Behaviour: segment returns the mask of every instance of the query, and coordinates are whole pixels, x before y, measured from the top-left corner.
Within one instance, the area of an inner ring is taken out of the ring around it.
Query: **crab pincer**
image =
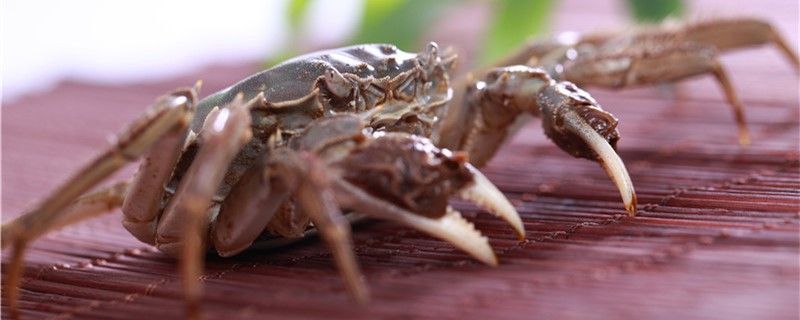
[[[428,139],[400,132],[364,132],[359,117],[342,115],[323,119],[311,124],[305,134],[289,144],[304,151],[314,150],[317,155],[326,160],[333,175],[330,184],[337,203],[341,207],[373,218],[397,222],[444,240],[465,251],[478,260],[490,265],[497,265],[497,260],[486,238],[456,210],[447,204],[452,197],[458,197],[473,203],[507,222],[521,240],[525,235],[524,227],[518,213],[504,195],[484,176],[468,162],[465,154],[438,148]]]
[[[471,202],[507,222],[521,240],[525,237],[524,227],[516,210],[488,179],[470,164],[462,153],[452,153],[448,150],[435,147],[428,139],[400,133],[393,133],[380,136],[352,153],[340,163],[344,170],[343,179],[336,184],[345,195],[344,199],[353,210],[378,218],[396,221],[446,241],[467,252],[478,260],[490,265],[496,265],[497,261],[485,237],[478,232],[471,223],[464,219],[459,212],[448,205],[450,198],[457,197]],[[385,163],[382,158],[396,159]]]
[[[519,65],[493,69],[470,84],[465,94],[465,105],[472,115],[463,117],[460,127],[468,128],[455,144],[459,149],[469,151],[470,161],[477,166],[483,165],[496,153],[498,149],[513,131],[514,125],[520,115],[527,114],[542,118],[543,131],[558,147],[573,156],[598,162],[602,166],[619,190],[626,210],[631,216],[635,215],[637,199],[633,185],[624,164],[616,152],[615,147],[619,137],[617,118],[603,109],[589,94],[569,82],[560,82],[553,79],[542,69]]]
[[[616,152],[616,143],[620,137],[617,128],[618,120],[611,114],[601,109],[596,101],[584,91],[570,83],[564,82],[544,89],[540,94],[542,122],[546,135],[564,150],[576,157],[586,158],[597,162],[601,165],[618,189],[627,212],[632,216],[636,213],[637,198],[632,181],[623,162]]]

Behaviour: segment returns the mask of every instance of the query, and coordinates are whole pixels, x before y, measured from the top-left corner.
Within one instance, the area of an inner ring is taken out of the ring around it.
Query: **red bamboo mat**
[[[640,211],[636,218],[625,217],[617,192],[597,164],[568,157],[545,139],[536,121],[521,131],[483,171],[508,195],[524,219],[528,240],[520,243],[503,223],[462,202],[454,203],[489,237],[501,263],[496,269],[481,265],[449,245],[391,223],[375,222],[354,228],[357,254],[373,293],[373,303],[363,308],[351,303],[334,268],[330,254],[318,238],[282,249],[265,252],[248,252],[230,259],[208,258],[203,309],[209,318],[231,319],[270,318],[696,318],[798,319],[800,295],[800,164],[798,76],[773,48],[761,48],[729,54],[722,58],[745,105],[754,143],[747,148],[737,145],[734,119],[716,84],[708,76],[684,82],[669,90],[646,88],[617,92],[589,90],[606,108],[621,118],[619,150],[629,169],[639,195]],[[120,212],[116,212],[48,235],[28,251],[21,300],[22,314],[27,318],[78,319],[152,319],[181,318],[183,309],[176,262],[134,239],[120,225]],[[30,96],[2,107],[2,210],[4,222],[47,193],[106,144],[106,138],[138,115],[156,96],[175,87],[189,85],[202,77],[206,93],[220,89],[256,70],[255,64],[211,68],[162,82],[121,87],[65,82],[50,92]],[[798,36],[798,2],[773,0],[753,2],[706,1],[690,4],[693,12],[724,15],[742,12],[770,18],[796,47]],[[588,2],[561,1],[554,19],[554,30],[590,30],[598,26],[623,24],[622,1]],[[3,267],[8,266],[7,252],[3,252]],[[131,175],[135,165],[118,176]]]

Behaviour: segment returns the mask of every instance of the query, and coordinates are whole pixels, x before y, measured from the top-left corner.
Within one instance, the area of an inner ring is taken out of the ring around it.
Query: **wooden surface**
[[[459,202],[455,203],[489,236],[501,263],[496,269],[482,265],[447,244],[390,223],[376,222],[355,228],[355,246],[373,293],[373,303],[361,308],[350,302],[324,245],[317,239],[272,252],[251,252],[229,259],[210,257],[204,279],[206,291],[203,306],[209,318],[232,319],[243,318],[658,318],[797,319],[800,310],[799,241],[800,179],[798,76],[773,48],[760,48],[730,54],[722,58],[745,105],[754,143],[749,147],[737,146],[735,122],[716,85],[708,76],[684,82],[670,91],[647,88],[616,92],[589,90],[609,110],[621,118],[619,151],[630,171],[640,199],[639,217],[626,218],[614,187],[595,163],[570,158],[544,138],[537,121],[526,127],[483,171],[511,198],[525,221],[528,239],[520,244],[502,222]],[[79,319],[149,319],[181,318],[183,308],[175,261],[134,240],[120,225],[120,213],[116,212],[48,235],[28,251],[22,294],[22,312],[28,318]],[[2,107],[2,219],[6,222],[56,186],[106,144],[106,138],[136,116],[154,97],[172,88],[204,79],[207,94],[255,71],[256,65],[246,65],[215,67],[161,82],[120,87],[65,82],[49,93],[30,96]],[[773,0],[746,2],[708,1],[690,4],[701,16],[745,13],[769,18],[797,46],[798,2]],[[621,1],[561,1],[554,22],[554,30],[585,30],[623,24]],[[117,177],[131,175],[133,165]],[[3,268],[7,267],[7,252],[3,252]]]

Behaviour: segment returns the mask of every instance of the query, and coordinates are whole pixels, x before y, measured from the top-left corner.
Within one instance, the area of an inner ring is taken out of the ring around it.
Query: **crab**
[[[24,251],[30,242],[47,232],[121,207],[124,227],[136,238],[180,259],[188,316],[198,317],[204,252],[210,249],[227,258],[251,247],[274,247],[317,233],[327,242],[348,292],[361,303],[370,297],[352,250],[350,222],[366,217],[393,221],[446,241],[487,265],[497,265],[497,258],[483,235],[447,202],[454,196],[470,201],[506,222],[519,239],[526,237],[522,219],[504,195],[477,168],[488,162],[526,114],[541,118],[544,133],[566,153],[599,162],[619,190],[625,210],[632,216],[636,213],[636,194],[626,168],[615,150],[619,137],[617,118],[604,110],[595,99],[572,83],[617,87],[676,80],[708,72],[718,77],[737,112],[742,143],[746,134],[741,107],[712,51],[774,41],[797,63],[797,58],[770,27],[754,19],[747,23],[720,21],[657,29],[622,36],[592,35],[567,41],[562,38],[530,43],[495,67],[471,73],[466,79],[450,81],[456,55],[441,52],[434,42],[419,53],[407,53],[389,44],[367,44],[311,53],[283,62],[199,101],[200,83],[165,94],[118,136],[117,141],[28,212],[2,226],[2,246],[13,248],[5,291],[12,314],[16,314]],[[92,191],[95,186],[124,165],[142,158],[135,177]],[[684,67],[665,70],[656,66],[667,62]],[[743,40],[732,36],[731,30],[749,35]]]

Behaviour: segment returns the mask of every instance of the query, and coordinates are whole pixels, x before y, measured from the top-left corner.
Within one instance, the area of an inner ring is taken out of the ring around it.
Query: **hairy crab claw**
[[[548,102],[541,104],[541,109],[544,129],[547,136],[561,148],[574,156],[585,158],[596,161],[601,165],[618,189],[626,210],[630,216],[634,216],[636,212],[637,198],[631,179],[623,162],[615,151],[619,134],[616,128],[618,121],[613,115],[601,109],[596,101],[587,93],[568,82],[561,82],[540,92],[541,100]]]
[[[336,164],[342,175],[332,183],[338,202],[344,207],[380,219],[395,221],[446,241],[484,263],[496,266],[497,260],[486,238],[456,210],[447,204],[451,196],[456,196],[472,203],[507,222],[519,238],[523,239],[525,235],[524,227],[518,214],[506,197],[482,174],[468,163],[464,153],[453,153],[448,150],[435,147],[428,139],[402,133],[378,133],[372,135],[376,138],[366,142]]]

